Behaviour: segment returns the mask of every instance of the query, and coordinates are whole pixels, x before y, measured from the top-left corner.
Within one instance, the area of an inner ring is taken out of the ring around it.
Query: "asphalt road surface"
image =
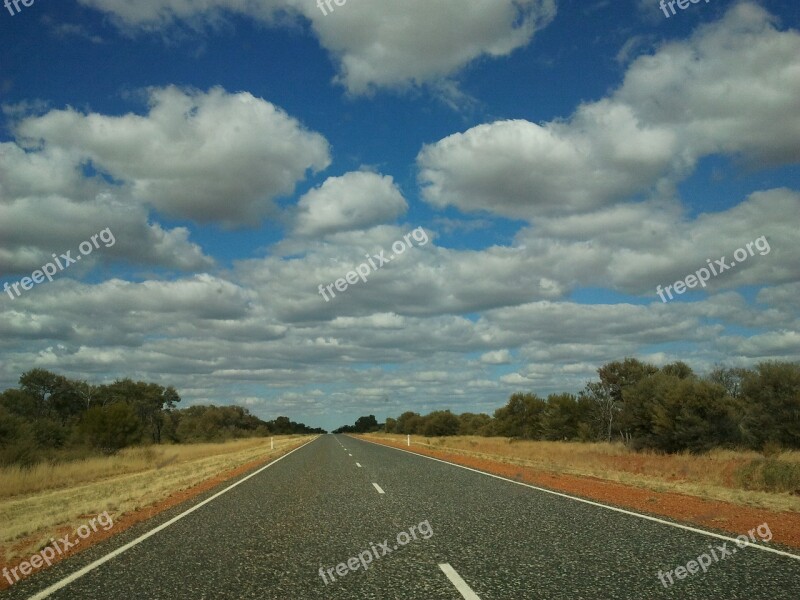
[[[2,592],[5,598],[210,600],[395,599],[443,600],[576,599],[800,599],[800,552],[765,543],[778,554],[751,547],[737,548],[735,543],[661,522],[583,502],[409,453],[342,436],[323,435],[220,494],[230,483],[133,528]],[[707,567],[665,586],[657,576],[714,551],[718,560]]]

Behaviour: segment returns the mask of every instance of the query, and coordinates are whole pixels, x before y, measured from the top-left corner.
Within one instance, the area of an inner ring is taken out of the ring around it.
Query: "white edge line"
[[[371,484],[373,485],[379,494],[385,494],[384,490],[376,483]]]
[[[442,563],[438,565],[447,577],[459,592],[465,600],[480,600],[479,596],[477,595],[453,568],[449,563]]]
[[[296,451],[315,441],[317,437],[294,449],[264,466],[214,495],[130,542],[106,555],[32,596],[27,600],[40,600],[65,587],[95,569],[149,538],[222,495],[265,470]]]
[[[557,496],[628,515],[711,537],[744,545],[764,551],[795,559],[800,561],[800,555],[794,554],[766,546],[748,542],[741,541],[731,537],[685,525],[668,521],[655,517],[604,504],[521,482],[483,471],[403,449],[362,439],[361,441],[410,454],[416,456],[432,460],[494,478]]]

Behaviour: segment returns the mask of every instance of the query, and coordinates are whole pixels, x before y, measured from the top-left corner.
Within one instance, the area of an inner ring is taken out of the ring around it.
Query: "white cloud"
[[[212,267],[215,261],[205,254],[198,245],[190,241],[188,229],[181,227],[166,229],[158,223],[148,222],[148,214],[145,208],[120,201],[109,193],[99,194],[89,201],[77,202],[56,195],[35,197],[6,201],[0,191],[0,273],[7,274],[27,275],[44,264],[52,261],[52,254],[70,251],[76,257],[78,245],[106,228],[110,229],[115,241],[108,248],[100,241],[100,247],[79,264],[59,274],[58,278],[79,276],[98,263],[108,264],[118,260],[133,264],[187,271]]]
[[[676,149],[674,135],[665,131],[643,131],[628,108],[599,109],[595,106],[586,108],[581,116],[584,123],[571,127],[562,123],[553,123],[543,126],[520,120],[499,122],[478,126],[462,134],[455,134],[423,149],[418,158],[424,199],[438,208],[455,206],[464,211],[487,211],[517,219],[591,210],[632,194],[651,183],[662,174]],[[586,127],[592,131],[593,137],[585,134]]]
[[[622,86],[608,98],[579,106],[570,118],[540,125],[520,120],[484,124],[424,147],[417,158],[424,198],[435,207],[454,206],[464,211],[484,211],[533,221],[541,217],[587,212],[630,200],[638,194],[668,195],[704,155],[724,154],[760,164],[781,164],[800,161],[800,34],[794,30],[778,31],[771,16],[752,3],[739,3],[721,21],[700,28],[689,40],[665,44],[652,55],[640,57],[629,66]]]
[[[507,349],[503,349],[484,353],[480,359],[482,363],[492,365],[510,364],[512,358],[511,353]]]
[[[536,30],[545,26],[555,17],[555,0],[472,0],[466,3],[461,0],[406,0],[399,2],[392,0],[348,0],[346,5],[325,16],[311,1],[303,4],[303,12],[310,19],[322,45],[335,57],[339,65],[339,81],[353,94],[365,93],[375,88],[427,83],[447,78],[481,56],[500,57],[528,44]]]
[[[549,24],[556,14],[555,0],[439,0],[427,0],[350,0],[326,14],[311,0],[140,0],[133,2],[122,0],[79,0],[83,4],[111,15],[117,23],[126,30],[163,31],[179,22],[197,30],[219,22],[228,14],[246,15],[268,24],[279,23],[282,17],[302,15],[309,20],[322,45],[332,56],[339,68],[338,80],[351,94],[363,94],[382,87],[398,87],[444,81],[481,56],[500,57],[528,44],[537,30]],[[450,96],[461,96],[451,85]]]
[[[38,366],[93,381],[129,376],[177,385],[187,403],[241,400],[269,419],[284,411],[302,421],[305,413],[321,420],[369,410],[380,419],[406,410],[485,410],[491,412],[516,391],[578,391],[603,363],[632,355],[659,363],[681,358],[695,366],[750,363],[764,358],[798,359],[800,252],[796,244],[800,192],[775,186],[769,177],[749,179],[741,198],[730,198],[733,208],[695,216],[676,200],[675,184],[710,152],[746,158],[756,165],[796,161],[798,108],[790,103],[797,84],[797,33],[779,33],[762,12],[747,4],[683,42],[662,46],[654,55],[633,61],[620,88],[606,99],[578,107],[569,120],[540,124],[504,121],[475,128],[431,146],[421,153],[431,203],[520,217],[532,221],[510,243],[481,248],[444,247],[436,228],[453,234],[489,226],[494,222],[480,218],[464,222],[458,214],[422,221],[431,242],[412,249],[328,304],[316,292],[419,224],[394,223],[407,209],[393,179],[362,171],[331,178],[299,200],[289,237],[269,247],[269,255],[237,262],[228,271],[207,273],[215,265],[181,228],[167,229],[149,219],[149,209],[237,226],[274,214],[270,203],[330,160],[327,141],[252,94],[153,89],[149,114],[113,116],[64,109],[20,122],[17,134],[30,136],[0,146],[0,269],[29,270],[108,225],[115,232],[116,246],[93,254],[93,260],[202,271],[177,278],[136,272],[141,283],[112,278],[90,283],[75,280],[84,270],[0,303],[0,382],[12,387],[22,371]],[[384,13],[353,0],[314,26],[342,40],[335,54],[354,69],[341,72],[341,81],[353,90],[427,82],[482,55],[527,44],[527,34],[497,26],[509,5],[429,3],[394,24],[408,39],[366,31],[346,41],[340,30],[351,18],[385,33],[394,5]],[[227,10],[266,15],[279,3],[84,0],[84,3],[115,8],[131,26],[158,29],[177,19],[198,26],[216,22]],[[656,284],[667,284],[764,234],[772,246],[697,291],[664,305],[654,293]],[[426,53],[427,26],[412,36],[417,18],[441,24],[444,14],[467,30],[483,11],[488,21],[474,26],[495,31],[477,40],[451,38],[445,56],[422,57],[419,65],[394,65],[395,56],[371,56],[363,65],[356,59],[374,48],[413,60]],[[639,299],[604,305],[597,299],[616,293],[641,295]],[[118,179],[116,185],[81,172],[90,164]],[[753,303],[744,285],[760,288]],[[632,202],[640,190],[653,196]]]
[[[83,114],[71,109],[52,111],[42,116],[23,119],[14,127],[18,138],[30,144],[43,145],[46,151],[67,153],[81,157],[103,172],[121,182],[134,201],[151,205],[167,215],[205,222],[219,222],[229,226],[257,224],[264,217],[275,213],[273,199],[291,194],[308,169],[321,170],[330,165],[329,146],[323,137],[307,130],[296,120],[270,103],[246,93],[230,94],[217,87],[205,93],[171,87],[149,90],[150,113],[145,116],[130,114],[120,117],[97,114]]]
[[[391,221],[406,211],[408,206],[392,177],[362,171],[348,173],[340,177],[330,177],[320,186],[306,193],[299,201],[295,225],[295,233],[302,236],[313,237],[339,232],[363,229]]]

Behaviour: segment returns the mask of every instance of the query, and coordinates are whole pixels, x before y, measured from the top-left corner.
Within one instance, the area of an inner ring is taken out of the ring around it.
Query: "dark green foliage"
[[[169,414],[165,419],[177,419],[176,436],[179,442],[215,442],[238,438],[272,435],[285,435],[315,433],[325,433],[324,430],[310,428],[301,423],[297,423],[284,416],[279,416],[274,420],[266,422],[250,414],[248,410],[237,406],[195,406],[175,412],[175,416]]]
[[[396,430],[395,433],[404,434],[416,434],[421,431],[422,419],[418,413],[407,411],[402,414],[397,420]]]
[[[552,440],[621,440],[635,449],[650,449],[666,452],[703,452],[715,447],[736,447],[744,444],[759,450],[766,446],[780,448],[800,448],[800,365],[786,362],[765,362],[752,369],[716,367],[706,378],[699,378],[686,363],[678,361],[659,368],[630,357],[604,365],[598,369],[599,381],[590,381],[577,397],[571,394],[551,394],[546,401],[531,393],[514,393],[506,405],[496,410],[493,417],[465,413],[458,416],[446,411],[437,411],[423,416],[413,412],[405,412],[396,419],[387,419],[385,430],[390,433],[424,435],[493,435],[525,439]],[[764,477],[775,479],[766,468]]]
[[[542,439],[549,440],[581,440],[580,423],[590,421],[592,408],[590,401],[584,396],[579,398],[572,394],[553,394],[548,397],[545,410],[541,418]]]
[[[459,418],[448,410],[446,411],[436,411],[429,414],[425,420],[423,428],[423,435],[432,437],[439,436],[449,436],[457,434],[460,427]]]
[[[743,434],[747,443],[754,449],[760,449],[766,442],[772,442],[786,448],[800,448],[800,365],[789,363],[765,362],[757,365],[755,371],[747,372],[742,379],[742,395],[745,413],[742,425]]]
[[[35,437],[32,426],[22,417],[12,413],[0,405],[0,465],[17,464],[28,466],[38,462],[41,452]]]
[[[127,379],[118,380],[110,384],[96,386],[83,381],[75,381],[39,368],[22,374],[19,389],[8,389],[0,394],[0,464],[31,465],[43,460],[64,460],[99,452],[112,453],[129,445],[168,442],[173,443],[211,441],[276,434],[325,433],[322,429],[308,427],[284,417],[266,422],[252,415],[242,407],[195,406],[181,411],[174,408],[181,400],[174,387]]]
[[[140,440],[141,436],[141,423],[137,418],[136,412],[132,406],[123,402],[118,402],[105,407],[101,406],[92,407],[85,412],[78,428],[80,433],[86,442],[92,447],[108,454],[115,452]]]
[[[648,448],[669,452],[678,452],[686,450],[696,453],[705,451],[718,446],[731,445],[736,441],[735,406],[722,387],[712,383],[691,378],[682,378],[662,371],[625,390],[623,394],[627,413],[625,424],[630,427],[632,444],[636,448]]]
[[[377,421],[374,415],[372,415],[359,417],[353,426],[349,425],[343,426],[333,431],[333,433],[369,433],[376,432],[382,429],[385,429],[385,425],[380,425]]]
[[[546,407],[545,401],[531,393],[515,393],[510,397],[506,406],[496,410],[494,416],[496,424],[495,430],[498,435],[510,437],[519,437],[527,439],[540,439],[542,428],[541,420]]]
[[[474,414],[476,413],[464,413],[458,416],[459,422],[458,435],[491,435],[494,429],[492,417],[484,413]]]
[[[738,368],[728,368],[720,366],[715,368],[706,378],[710,382],[720,385],[725,389],[728,396],[735,399],[741,397],[742,391],[742,384],[744,379],[749,373],[748,369]]]

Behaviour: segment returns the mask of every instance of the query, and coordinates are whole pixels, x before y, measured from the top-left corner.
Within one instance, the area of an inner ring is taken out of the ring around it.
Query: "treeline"
[[[0,392],[0,465],[15,464],[31,465],[43,460],[85,455],[86,451],[110,454],[128,446],[143,444],[213,442],[236,438],[263,436],[276,434],[325,433],[322,429],[313,429],[284,417],[265,422],[238,406],[195,406],[180,410],[175,407],[182,400],[174,387],[127,379],[118,380],[110,384],[97,385],[75,380],[41,369],[35,369],[22,374],[18,387]]]
[[[334,434],[345,433],[368,433],[377,432],[383,429],[383,425],[379,424],[374,415],[365,416],[359,417],[353,425],[345,425],[333,431]]]
[[[784,362],[764,362],[751,369],[719,367],[704,377],[697,376],[688,365],[680,361],[659,368],[632,358],[611,362],[598,369],[598,380],[589,382],[579,394],[553,394],[544,399],[533,393],[514,393],[506,405],[496,410],[493,415],[466,413],[457,415],[449,411],[436,411],[424,416],[407,411],[395,419],[386,419],[385,432],[431,436],[466,435],[499,436],[537,440],[570,440],[574,441],[621,440],[634,449],[651,449],[671,453],[686,451],[697,453],[716,447],[800,449],[800,364]]]

